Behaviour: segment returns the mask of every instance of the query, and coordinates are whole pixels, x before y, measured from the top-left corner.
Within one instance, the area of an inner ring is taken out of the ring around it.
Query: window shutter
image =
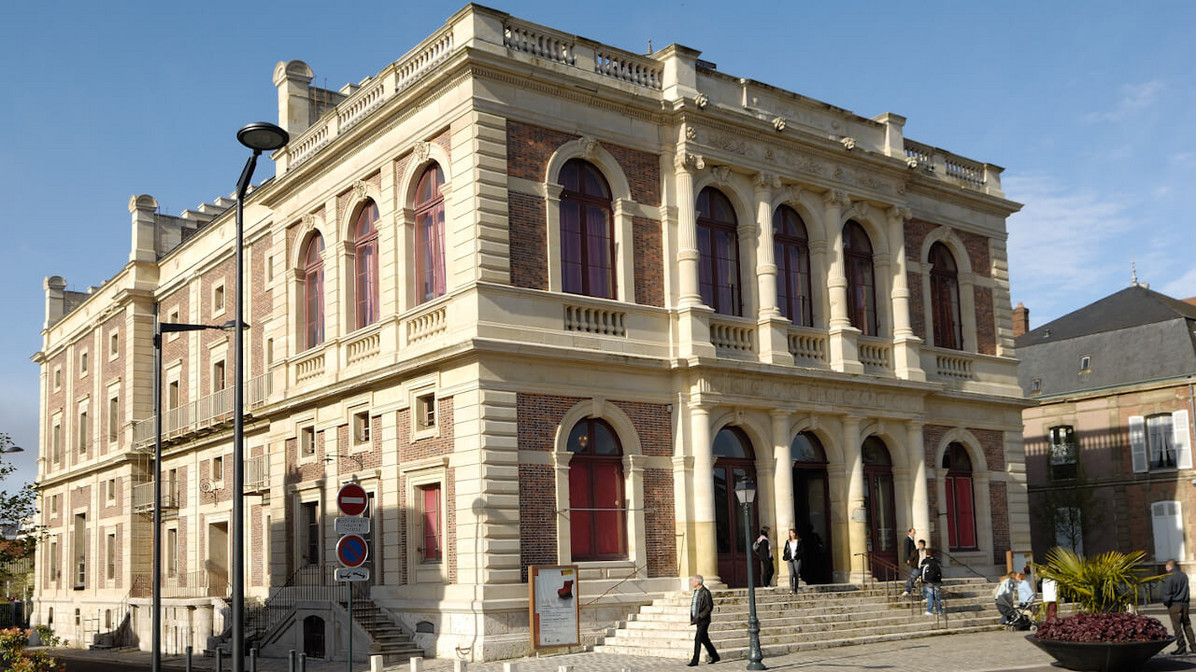
[[[1189,413],[1186,409],[1172,413],[1174,441],[1178,469],[1192,469],[1193,465],[1192,461],[1191,444],[1189,428]]]
[[[1145,432],[1145,421],[1143,416],[1130,416],[1129,421],[1129,432],[1133,473],[1148,472],[1147,450]]]
[[[1154,540],[1155,560],[1160,563],[1170,559],[1182,560],[1184,556],[1183,530],[1180,503],[1176,501],[1161,501],[1152,503],[1152,524]]]

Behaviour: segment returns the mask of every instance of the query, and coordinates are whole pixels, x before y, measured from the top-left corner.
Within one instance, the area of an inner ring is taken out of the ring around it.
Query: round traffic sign
[[[350,516],[357,516],[364,512],[367,506],[368,501],[367,494],[362,486],[356,483],[351,482],[342,486],[338,492],[337,497],[337,504],[340,511],[343,515]]]
[[[364,538],[358,535],[345,535],[337,542],[336,549],[337,556],[342,565],[352,568],[361,566],[368,559],[368,547]]]

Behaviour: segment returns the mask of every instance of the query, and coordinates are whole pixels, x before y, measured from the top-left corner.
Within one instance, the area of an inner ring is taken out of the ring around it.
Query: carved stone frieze
[[[837,409],[848,408],[872,412],[879,411],[918,412],[922,410],[922,402],[918,394],[907,395],[888,391],[835,385],[823,381],[816,385],[805,383],[728,375],[723,376],[703,377],[698,381],[697,392],[703,395],[715,395],[732,398],[756,400],[763,405],[775,405],[779,399],[791,403],[828,405]]]
[[[696,140],[698,135],[696,127],[691,126],[687,126],[685,129],[685,137],[689,140]]]
[[[744,140],[728,134],[719,134],[715,135],[711,135],[709,141],[710,145],[722,150],[742,155],[748,155],[748,143]]]

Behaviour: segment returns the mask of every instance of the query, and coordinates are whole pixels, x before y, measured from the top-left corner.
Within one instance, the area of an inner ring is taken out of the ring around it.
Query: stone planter
[[[1068,669],[1086,672],[1132,672],[1164,648],[1175,641],[1175,636],[1162,640],[1139,642],[1075,642],[1044,639],[1039,639],[1034,633],[1024,636],[1028,641],[1056,659],[1060,665]]]

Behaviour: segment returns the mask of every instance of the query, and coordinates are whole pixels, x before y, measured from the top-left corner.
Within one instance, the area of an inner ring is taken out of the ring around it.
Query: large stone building
[[[896,562],[898,541],[909,526],[978,572],[994,572],[1030,541],[1004,222],[1019,206],[1002,196],[999,168],[904,138],[901,115],[866,117],[722,71],[678,44],[641,56],[470,4],[406,55],[371,78],[336,91],[317,88],[305,62],[280,63],[274,73],[281,123],[292,141],[273,155],[277,176],[250,193],[247,202],[247,593],[257,600],[281,594],[331,561],[333,496],[340,483],[355,477],[372,495],[372,602],[392,612],[428,654],[494,658],[528,649],[528,565],[579,564],[584,622],[601,626],[699,572],[731,587],[747,581],[734,486],[749,478],[759,486],[756,523],[813,537],[807,581],[857,581]],[[76,643],[119,625],[128,609],[145,648],[151,541],[152,339],[155,304],[163,321],[221,325],[231,312],[233,216],[226,198],[173,218],[144,194],[131,199],[131,253],[121,272],[88,293],[70,292],[61,277],[48,278],[42,369],[41,518],[50,531],[37,567],[39,617]],[[229,562],[231,346],[224,331],[169,334],[163,352],[166,624],[167,649],[198,646],[221,628]],[[343,631],[339,605],[329,604],[270,636],[295,648],[319,636],[337,656]]]
[[[1196,305],[1168,297],[1136,282],[1129,287],[1016,337],[1021,382],[1027,395],[1039,403],[1024,411],[1026,452],[1034,555],[1041,560],[1054,545],[1091,555],[1107,551],[1146,551],[1149,561],[1161,566],[1172,558],[1191,576],[1196,570],[1186,538],[1196,532],[1188,516],[1196,505],[1196,473],[1192,472],[1193,386],[1196,382]],[[1015,325],[1028,328],[1028,313],[1019,305]]]

